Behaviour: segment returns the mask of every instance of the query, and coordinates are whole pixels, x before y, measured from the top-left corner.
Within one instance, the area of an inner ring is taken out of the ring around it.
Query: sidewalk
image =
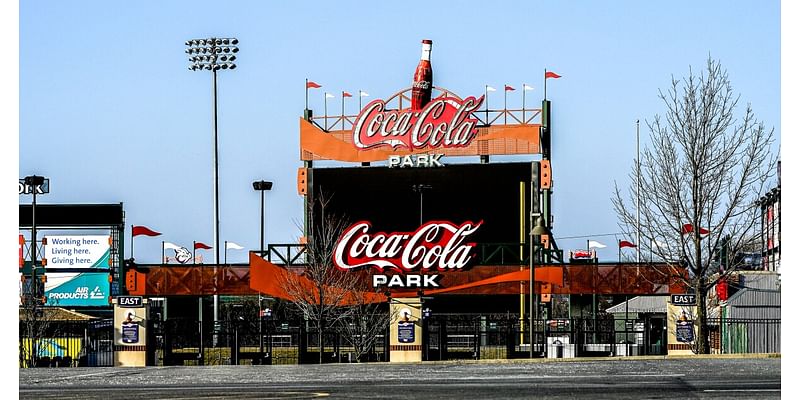
[[[391,364],[410,364],[433,365],[462,364],[491,364],[536,363],[569,362],[606,361],[635,361],[650,360],[709,359],[754,359],[781,358],[781,353],[743,353],[739,354],[704,354],[682,355],[659,355],[592,357],[556,358],[535,358],[501,359],[463,360],[427,361],[417,362],[393,363]],[[385,364],[384,361],[379,364]]]

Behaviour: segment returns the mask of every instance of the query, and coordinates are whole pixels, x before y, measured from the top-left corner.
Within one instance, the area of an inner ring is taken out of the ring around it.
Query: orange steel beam
[[[131,295],[154,296],[179,295],[255,295],[259,293],[250,288],[250,267],[245,265],[241,266],[221,265],[217,267],[206,264],[202,265],[178,266],[174,264],[157,265],[141,265],[130,268],[126,271],[126,288]]]

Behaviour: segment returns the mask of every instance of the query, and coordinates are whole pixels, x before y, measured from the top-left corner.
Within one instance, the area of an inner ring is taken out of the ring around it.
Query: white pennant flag
[[[486,91],[491,92],[497,91],[496,90],[496,89],[490,86],[486,85]]]
[[[226,249],[232,249],[239,250],[243,249],[243,247],[233,242],[227,242],[226,245]]]
[[[325,95],[326,98],[334,98],[335,96],[331,94],[326,92]]]
[[[167,249],[180,250],[182,247],[170,242],[163,242],[164,249]]]
[[[526,84],[523,84],[523,89],[526,91],[530,91],[534,90],[534,87],[530,86]]]
[[[593,240],[589,240],[591,241],[588,241],[588,247],[591,248],[603,248],[607,247],[607,246],[599,242]]]
[[[360,97],[366,97],[370,95],[367,92],[359,91]]]
[[[664,249],[667,248],[667,244],[656,240],[651,240],[651,247],[660,249]]]

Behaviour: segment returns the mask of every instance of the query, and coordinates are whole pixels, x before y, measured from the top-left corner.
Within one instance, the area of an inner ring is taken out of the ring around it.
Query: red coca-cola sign
[[[381,232],[370,233],[371,224],[365,220],[352,225],[344,231],[334,249],[334,266],[344,270],[363,268],[371,266],[381,270],[388,268],[403,272],[424,269],[452,270],[462,269],[470,263],[474,255],[473,251],[476,243],[468,241],[469,236],[475,233],[482,223],[465,222],[460,225],[445,221],[434,221],[426,223],[413,232],[398,232],[389,234]]]
[[[382,100],[373,100],[361,112],[354,123],[353,142],[358,149],[369,149],[381,146],[404,147],[411,150],[426,148],[455,148],[468,146],[477,134],[477,119],[471,114],[480,107],[484,100],[483,96],[476,98],[471,96],[462,100],[452,97],[441,96],[432,100],[420,110],[407,109],[399,110],[386,110],[386,103]]]

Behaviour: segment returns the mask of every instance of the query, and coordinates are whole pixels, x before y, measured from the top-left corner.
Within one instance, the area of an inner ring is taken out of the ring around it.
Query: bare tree
[[[642,151],[640,166],[634,165],[630,177],[631,183],[625,196],[615,183],[615,194],[612,199],[622,231],[634,238],[638,230],[641,235],[640,249],[671,265],[674,278],[693,288],[698,298],[697,324],[699,331],[694,350],[698,353],[709,353],[709,334],[706,309],[707,295],[715,283],[737,269],[737,265],[727,265],[727,269],[720,269],[714,258],[721,250],[732,256],[743,248],[755,233],[758,209],[756,202],[774,175],[775,156],[771,152],[774,129],[767,129],[762,122],[757,120],[749,103],[740,118],[735,115],[739,96],[734,94],[727,73],[718,62],[709,58],[704,71],[698,76],[690,68],[688,77],[681,80],[674,79],[666,93],[660,90],[659,95],[666,108],[663,115],[656,114],[652,121],[645,122],[650,132],[651,146]],[[640,185],[640,220],[637,220],[637,181]]]
[[[348,299],[350,304],[350,310],[346,319],[342,320],[342,332],[345,339],[352,347],[357,362],[361,362],[363,357],[373,350],[380,334],[385,334],[389,324],[397,313],[393,313],[387,303],[374,301],[382,295],[379,290],[370,287],[368,274],[362,272],[357,279],[357,284]],[[386,342],[390,339],[385,337]]]
[[[56,321],[55,307],[48,307],[44,305],[44,298],[32,295],[29,288],[24,288],[20,298],[19,317],[20,327],[19,337],[20,341],[19,346],[19,355],[20,367],[35,367],[39,360],[41,355],[41,350],[42,340],[48,337],[53,337],[57,335],[59,330]],[[58,300],[50,300],[55,304]]]
[[[327,326],[337,326],[350,315],[354,308],[346,306],[346,297],[357,287],[358,282],[351,273],[336,268],[333,264],[333,252],[340,235],[348,225],[344,218],[330,213],[325,215],[327,201],[321,196],[317,204],[309,200],[309,227],[305,250],[305,264],[302,268],[294,269],[282,279],[281,286],[291,298],[292,303],[304,318],[317,330],[320,349],[319,362],[323,362],[323,344],[324,332]],[[313,214],[318,211],[322,213],[322,217],[316,222]]]

